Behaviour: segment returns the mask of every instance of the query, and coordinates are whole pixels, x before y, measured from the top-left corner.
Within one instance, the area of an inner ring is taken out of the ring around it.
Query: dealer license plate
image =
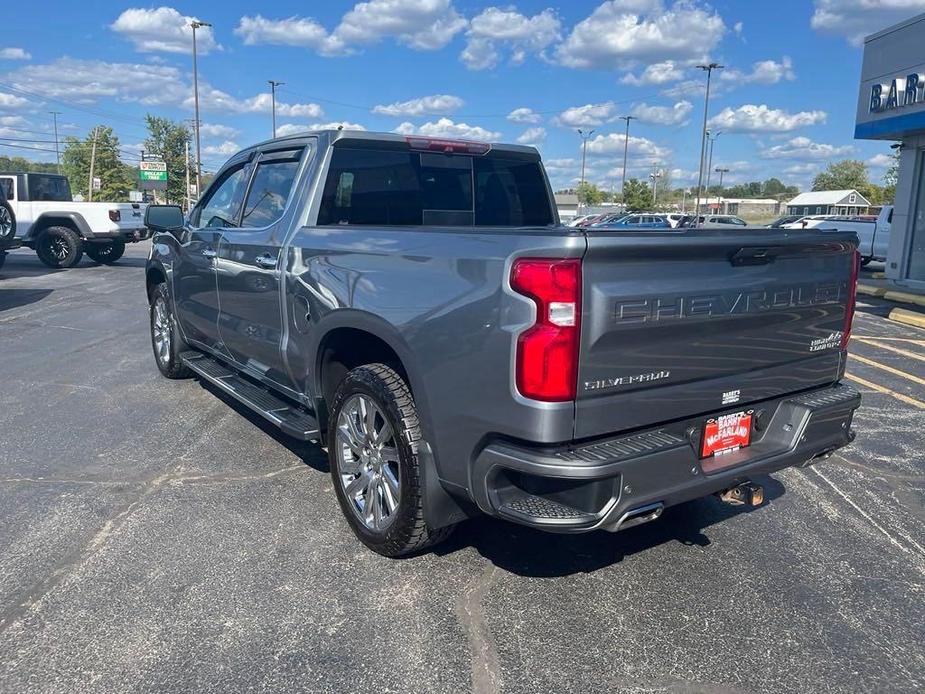
[[[705,423],[703,429],[701,456],[703,458],[726,454],[747,447],[750,443],[752,423],[752,411],[743,411],[708,419]]]

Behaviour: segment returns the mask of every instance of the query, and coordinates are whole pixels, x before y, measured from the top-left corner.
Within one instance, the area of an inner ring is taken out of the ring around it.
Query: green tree
[[[769,197],[774,197],[784,195],[786,191],[786,186],[777,177],[771,177],[762,183],[762,196]]]
[[[166,162],[168,177],[166,195],[168,200],[177,203],[184,201],[186,197],[186,149],[191,137],[190,130],[182,123],[174,122],[169,119],[148,114],[145,119],[148,135],[144,142],[145,156]],[[189,174],[191,183],[195,183],[195,165],[191,162]]]
[[[893,149],[890,156],[891,162],[887,168],[883,176],[882,203],[892,203],[895,199],[895,192],[899,174],[900,150],[898,147]]]
[[[86,139],[82,140],[72,137],[66,138],[64,149],[61,154],[62,172],[67,176],[74,195],[80,194],[87,200],[90,183],[89,179],[91,158],[94,158],[93,176],[101,180],[101,189],[93,192],[93,199],[99,201],[119,202],[127,201],[129,191],[135,188],[130,167],[120,160],[119,140],[110,127],[98,126],[91,130]],[[93,152],[94,136],[96,140],[95,158]]]
[[[813,191],[855,189],[863,193],[862,189],[868,186],[869,182],[868,174],[866,165],[861,160],[845,160],[838,162],[830,163],[824,171],[820,173],[814,178],[812,187]]]
[[[633,177],[626,182],[625,191],[626,198],[625,203],[628,211],[650,210],[653,205],[652,189],[645,183]]]
[[[606,194],[595,185],[586,181],[579,184],[577,191],[580,205],[598,205],[604,201]]]
[[[11,172],[24,172],[53,173],[57,173],[57,166],[55,162],[34,162],[19,156],[7,157],[9,156],[0,156],[0,171]]]

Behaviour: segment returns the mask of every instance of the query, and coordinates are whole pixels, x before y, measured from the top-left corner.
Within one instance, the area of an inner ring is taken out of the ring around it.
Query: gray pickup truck
[[[413,552],[445,538],[454,524],[478,512],[554,532],[614,531],[656,519],[665,507],[714,493],[731,502],[762,503],[755,475],[817,462],[854,439],[851,424],[860,394],[842,382],[854,306],[858,260],[855,234],[758,228],[601,231],[561,227],[538,152],[532,148],[347,131],[324,131],[267,141],[232,156],[186,219],[177,207],[149,206],[145,222],[155,233],[146,272],[152,343],[158,368],[169,379],[198,375],[297,439],[321,441],[327,447],[336,496],[351,527],[367,546],[389,557]]]

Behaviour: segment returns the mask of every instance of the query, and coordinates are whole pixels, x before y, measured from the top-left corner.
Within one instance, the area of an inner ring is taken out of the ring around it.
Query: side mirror
[[[146,209],[144,219],[144,225],[153,231],[170,232],[184,227],[184,216],[181,208],[176,205],[149,205]]]

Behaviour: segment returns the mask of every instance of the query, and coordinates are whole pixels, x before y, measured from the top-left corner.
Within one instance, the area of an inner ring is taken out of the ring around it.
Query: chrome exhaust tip
[[[626,511],[615,524],[606,527],[605,529],[611,532],[617,532],[624,529],[653,521],[660,517],[664,509],[663,501],[650,504]]]

